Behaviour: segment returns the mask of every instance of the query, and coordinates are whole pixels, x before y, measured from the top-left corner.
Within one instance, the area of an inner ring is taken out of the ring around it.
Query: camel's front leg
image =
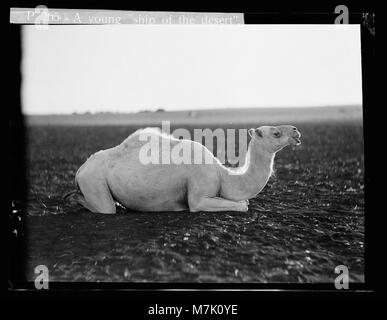
[[[190,211],[192,212],[203,211],[213,212],[226,211],[237,211],[244,212],[248,211],[248,200],[238,201],[234,201],[218,197],[210,197],[202,196],[204,197],[194,199],[190,198],[188,202]]]

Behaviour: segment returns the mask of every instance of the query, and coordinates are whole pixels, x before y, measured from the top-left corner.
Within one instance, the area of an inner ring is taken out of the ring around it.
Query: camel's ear
[[[251,137],[252,137],[254,133],[260,137],[263,137],[262,131],[259,129],[250,128],[248,131],[248,132],[250,136]]]

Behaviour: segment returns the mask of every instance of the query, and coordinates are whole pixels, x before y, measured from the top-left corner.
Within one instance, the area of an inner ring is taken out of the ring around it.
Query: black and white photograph
[[[11,201],[14,218],[22,211],[25,236],[25,276],[27,281],[44,288],[52,283],[117,283],[126,285],[157,284],[190,284],[269,285],[273,288],[285,284],[329,284],[332,290],[365,283],[365,187],[361,34],[359,24],[170,24],[133,24],[70,24],[24,25],[20,26],[21,54],[21,109],[25,131],[25,198]]]

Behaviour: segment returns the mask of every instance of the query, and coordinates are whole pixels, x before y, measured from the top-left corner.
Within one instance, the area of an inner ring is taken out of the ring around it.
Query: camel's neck
[[[271,175],[275,153],[271,153],[265,150],[259,145],[254,145],[250,144],[247,152],[244,166],[237,169],[227,169],[221,171],[221,181],[220,196],[228,199],[237,201],[251,198],[258,194],[263,189]]]

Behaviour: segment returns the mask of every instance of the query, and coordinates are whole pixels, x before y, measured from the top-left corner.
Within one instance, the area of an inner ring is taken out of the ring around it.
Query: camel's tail
[[[79,168],[77,172],[74,181],[75,187],[76,188],[68,192],[62,196],[62,199],[64,202],[67,201],[75,195],[79,195],[80,191],[80,189],[78,185],[77,178],[78,173],[82,167],[83,165]]]
[[[63,201],[69,201],[74,204],[78,204],[86,208],[91,211],[93,211],[92,209],[85,200],[85,199],[82,193],[79,189],[75,189],[71,191],[62,196]]]
[[[63,195],[62,200],[65,201],[66,201],[75,194],[78,194],[79,192],[79,190],[77,189],[73,189],[75,190],[70,191],[67,193]]]

